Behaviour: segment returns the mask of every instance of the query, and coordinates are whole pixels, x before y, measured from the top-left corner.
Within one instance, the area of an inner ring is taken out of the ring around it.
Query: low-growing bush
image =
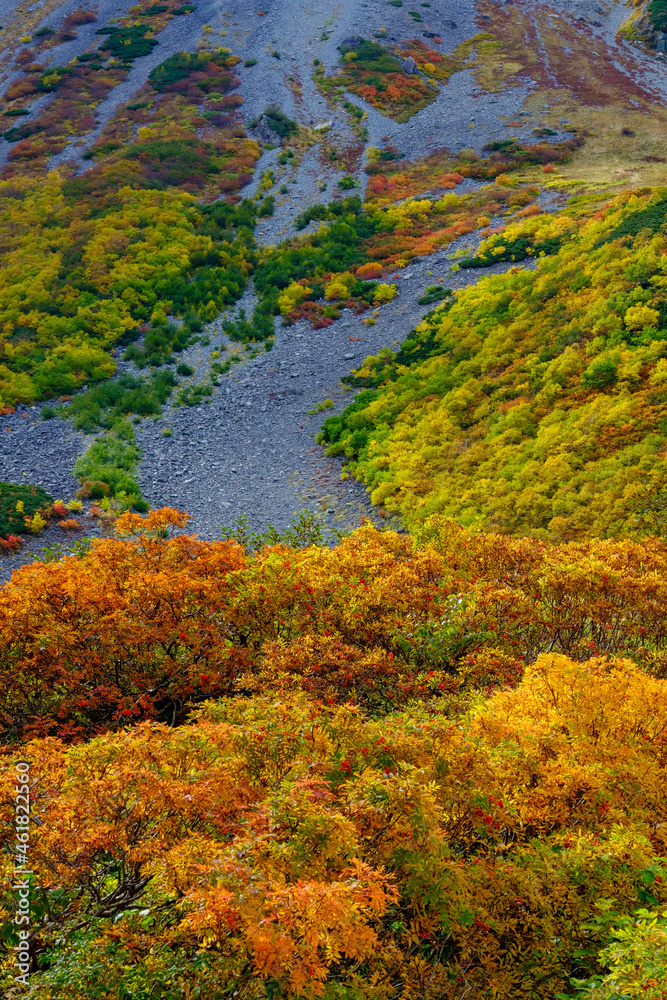
[[[131,425],[121,420],[116,420],[109,431],[95,439],[84,454],[75,463],[74,472],[82,484],[78,495],[83,498],[96,498],[102,493],[113,497],[122,492],[130,498],[131,505],[139,509],[138,504],[142,503],[141,492],[135,473],[141,455]]]
[[[53,497],[44,490],[37,486],[0,482],[0,538],[6,538],[12,535],[19,535],[27,532],[26,518],[30,519],[36,515],[44,515],[53,503]]]
[[[76,428],[87,433],[93,433],[100,427],[111,428],[119,418],[133,414],[144,416],[160,413],[163,406],[171,394],[173,388],[177,383],[175,376],[168,368],[153,374],[150,380],[125,374],[101,384],[75,396],[65,412]]]
[[[264,217],[273,216],[275,209],[275,197],[272,195],[267,195],[260,204],[258,210],[258,217]]]

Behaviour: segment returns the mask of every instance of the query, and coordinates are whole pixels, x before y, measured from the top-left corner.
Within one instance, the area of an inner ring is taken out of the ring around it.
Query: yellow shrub
[[[325,287],[325,299],[329,301],[337,299],[347,298],[349,289],[356,280],[355,276],[350,272],[336,273],[331,275],[331,279]]]
[[[398,293],[396,285],[391,285],[383,282],[378,284],[374,292],[374,302],[377,304],[389,302],[395,298]]]
[[[656,329],[661,315],[658,311],[642,304],[629,307],[625,313],[624,318],[625,325],[629,330],[638,331],[646,327]]]
[[[31,517],[26,516],[24,519],[26,526],[30,533],[37,535],[45,528],[47,521],[38,511]]]
[[[301,285],[293,281],[279,296],[278,301],[280,312],[283,316],[287,315],[307,298],[313,290],[307,286]]]
[[[460,207],[461,203],[461,197],[455,194],[447,194],[434,203],[434,208],[440,212],[447,212],[452,211]]]

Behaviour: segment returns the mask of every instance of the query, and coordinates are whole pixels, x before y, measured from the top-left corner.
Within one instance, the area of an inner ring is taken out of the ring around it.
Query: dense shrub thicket
[[[665,296],[665,194],[647,190],[623,195],[602,206],[589,222],[566,215],[533,218],[510,226],[481,245],[479,255],[485,262],[506,258],[508,250],[527,242],[527,252],[555,239],[562,243],[559,252],[540,261],[537,270],[516,269],[454,294],[411,335],[397,358],[390,351],[369,359],[355,375],[366,388],[343,414],[326,420],[321,439],[329,444],[329,453],[347,456],[350,471],[371,488],[373,500],[403,513],[409,525],[421,523],[430,513],[441,512],[487,528],[546,537],[617,536],[639,530],[662,530],[663,455],[666,443],[667,300]]]
[[[29,996],[120,1000],[130,989],[145,996],[222,995],[242,989],[248,998],[461,998],[569,995],[574,980],[585,982],[590,1000],[625,984],[656,1000],[667,965],[659,908],[665,905],[665,756],[667,728],[665,542],[588,542],[560,546],[468,532],[452,522],[433,520],[419,542],[365,526],[335,547],[270,545],[251,554],[232,541],[205,543],[181,533],[187,518],[167,510],[117,520],[118,539],[97,540],[85,554],[21,569],[0,592],[0,687],[7,762],[29,761],[32,790],[31,852],[34,957]],[[0,783],[0,821],[6,841],[15,839],[15,771],[9,766]],[[13,857],[2,857],[2,903],[12,912]],[[15,932],[6,924],[2,977],[10,986]]]
[[[404,72],[400,61],[382,45],[372,41],[361,39],[353,44],[344,44],[340,46],[342,68],[337,76],[328,79],[320,74],[319,83],[326,89],[335,86],[346,89],[365,99],[384,114],[400,122],[406,121],[424,107],[433,101],[437,95],[437,89],[425,82],[419,74],[413,75]]]
[[[666,0],[651,0],[648,6],[648,13],[651,24],[656,31],[667,31],[667,4]]]
[[[4,482],[0,482],[0,539],[6,539],[8,536],[22,534],[29,530],[26,521],[33,517],[36,513],[41,514],[53,503],[53,497],[40,487]]]
[[[380,278],[393,268],[405,266],[411,259],[428,254],[488,222],[487,214],[540,211],[531,205],[540,190],[536,185],[505,184],[501,183],[488,185],[470,194],[441,193],[422,198],[409,198],[398,204],[379,202],[362,203],[358,195],[340,198],[326,205],[315,204],[296,217],[295,226],[299,232],[315,221],[323,223],[317,231],[266,250],[257,265],[254,279],[259,301],[251,321],[242,316],[240,321],[225,323],[224,328],[235,339],[266,339],[274,333],[274,316],[281,314],[289,323],[307,317],[315,328],[327,325],[339,316],[341,305],[361,311],[373,303],[387,302],[394,293],[382,288],[370,289],[368,279]],[[454,173],[448,168],[431,188],[453,189],[464,179],[462,174]],[[381,150],[371,150],[371,162],[384,162]]]
[[[192,196],[175,190],[157,191],[124,184],[116,188],[117,175],[112,170],[66,181],[54,172],[45,180],[17,179],[0,184],[2,203],[0,223],[11,236],[0,260],[0,309],[4,355],[0,370],[0,407],[71,393],[81,385],[108,377],[116,367],[110,349],[137,336],[150,323],[159,330],[165,328],[168,314],[207,319],[241,296],[255,261],[252,230],[255,209],[251,203],[199,207]],[[184,347],[188,339],[172,328],[169,351]],[[152,351],[150,332],[145,347],[150,358],[161,350]]]

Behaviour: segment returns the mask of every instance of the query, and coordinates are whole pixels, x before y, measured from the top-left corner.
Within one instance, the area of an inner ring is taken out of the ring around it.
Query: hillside
[[[22,6],[0,2],[0,652],[1,996],[61,1000],[308,1000],[534,1000],[663,1000],[667,995],[667,873],[664,804],[667,720],[666,494],[667,410],[667,25],[661,0],[631,4],[576,0],[466,0],[266,3],[90,2],[47,0]]]

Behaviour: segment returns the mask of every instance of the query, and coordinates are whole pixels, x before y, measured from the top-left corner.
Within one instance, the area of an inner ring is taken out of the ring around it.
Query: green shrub
[[[648,7],[648,14],[652,27],[657,31],[667,31],[667,0],[652,0]]]
[[[266,217],[274,215],[275,205],[275,198],[273,195],[269,195],[264,198],[259,207],[258,212],[258,217]]]
[[[165,90],[168,86],[185,79],[193,73],[202,71],[213,59],[213,55],[208,52],[195,53],[179,52],[169,57],[149,73],[148,79],[154,89],[159,92]]]
[[[13,534],[17,535],[28,531],[23,517],[31,517],[36,514],[40,514],[53,503],[53,497],[40,487],[6,482],[0,482],[0,538]]]
[[[93,433],[99,428],[110,428],[121,418],[130,414],[145,416],[159,413],[177,382],[173,373],[167,369],[154,374],[151,379],[136,378],[128,374],[123,374],[116,379],[102,383],[76,395],[69,406],[68,414],[75,428],[88,433]]]
[[[629,236],[634,237],[642,230],[648,229],[653,233],[660,231],[667,220],[667,195],[645,208],[631,212],[624,218],[622,222],[602,239],[600,243],[606,243],[621,237]],[[667,4],[667,0],[663,1]]]
[[[143,27],[138,25],[125,28],[105,28],[97,30],[97,34],[106,34],[110,37],[100,45],[100,51],[107,52],[113,57],[128,61],[148,55],[158,44],[157,39],[145,37],[150,30],[149,26]]]
[[[563,243],[563,238],[555,237],[539,242],[529,237],[521,237],[514,240],[503,240],[502,236],[496,237],[495,247],[502,247],[502,252],[494,253],[491,249],[487,249],[484,254],[480,254],[473,257],[464,259],[458,262],[461,268],[479,268],[488,267],[501,262],[511,262],[520,261],[528,258],[557,253]]]
[[[5,140],[11,143],[22,141],[27,138],[36,133],[44,130],[44,126],[38,123],[34,123],[30,122],[16,127],[11,128],[4,133]]]
[[[135,500],[141,500],[141,491],[134,472],[141,456],[131,425],[124,421],[118,419],[109,431],[95,440],[84,454],[76,461],[74,471],[82,485],[80,496],[93,496],[91,489],[97,484],[105,484],[111,497],[123,493],[132,498],[131,506],[136,506]],[[103,491],[103,486],[97,485],[97,489]]]
[[[143,368],[148,365],[157,366],[173,362],[172,352],[179,353],[191,344],[191,331],[187,325],[177,327],[171,323],[153,326],[145,335],[142,348],[132,344],[123,354],[124,359],[133,361],[138,367]]]
[[[312,512],[305,509],[292,516],[289,527],[281,531],[268,524],[262,532],[254,533],[249,530],[249,517],[244,515],[234,521],[235,528],[225,527],[220,535],[223,540],[232,539],[242,546],[248,553],[258,551],[267,546],[280,544],[297,549],[301,549],[323,545],[325,527],[320,517]]]
[[[440,301],[446,298],[452,294],[451,290],[447,289],[440,285],[435,284],[427,287],[424,294],[418,299],[418,304],[428,304]]]
[[[275,103],[266,108],[263,117],[267,119],[268,126],[283,139],[287,138],[291,135],[298,133],[299,127],[297,123],[286,116]]]
[[[617,380],[617,370],[621,359],[617,355],[613,354],[596,358],[582,374],[581,378],[586,388],[602,391],[616,384]]]
[[[179,404],[191,407],[201,404],[204,398],[212,395],[212,389],[211,385],[201,384],[199,385],[189,386],[180,390],[177,397],[177,401]]]
[[[323,221],[330,218],[330,210],[327,206],[318,203],[297,216],[293,223],[298,232],[303,229],[312,221]]]

